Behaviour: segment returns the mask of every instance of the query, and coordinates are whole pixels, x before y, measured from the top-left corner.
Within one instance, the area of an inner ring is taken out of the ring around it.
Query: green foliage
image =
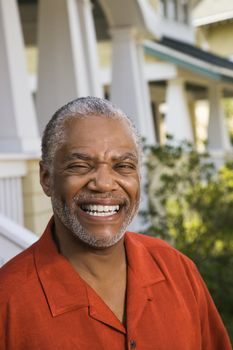
[[[145,147],[147,158],[148,181],[146,188],[149,198],[149,209],[142,213],[146,221],[152,223],[145,233],[159,237],[166,240],[191,258],[197,265],[205,281],[220,312],[232,339],[233,339],[233,212],[233,164],[227,163],[220,169],[216,170],[208,154],[199,154],[190,143],[185,141],[177,144],[169,137],[167,145]]]
[[[228,128],[230,138],[231,142],[232,145],[233,143],[233,99],[231,98],[226,98],[223,100],[224,112],[226,117]]]

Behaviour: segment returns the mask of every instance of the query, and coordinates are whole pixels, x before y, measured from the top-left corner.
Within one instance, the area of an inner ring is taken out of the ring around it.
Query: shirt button
[[[131,349],[135,349],[136,347],[136,341],[132,339],[130,341],[130,347]]]

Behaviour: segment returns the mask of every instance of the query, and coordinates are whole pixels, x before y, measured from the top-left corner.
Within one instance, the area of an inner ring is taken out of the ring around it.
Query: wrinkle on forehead
[[[88,161],[96,160],[98,158],[94,154],[89,152],[89,153],[74,151],[76,152],[72,152],[65,155],[65,161],[79,160]],[[133,151],[131,152],[127,151],[123,153],[116,152],[112,152],[112,156],[110,153],[111,160],[114,161],[121,161],[130,160],[136,163],[138,162],[138,159],[137,152]],[[105,151],[103,158],[108,157],[109,153],[108,151]]]
[[[75,132],[80,134],[81,140],[84,133],[86,138],[96,132],[103,136],[110,136],[108,135],[114,136],[117,132],[123,135],[127,139],[132,139],[136,146],[137,144],[136,137],[132,130],[128,121],[122,118],[117,119],[115,118],[110,118],[102,116],[93,116],[90,118],[83,118],[73,119],[67,120],[64,126],[64,133],[66,141],[70,138],[71,133],[75,128]],[[102,139],[101,141],[103,142],[106,140]],[[107,134],[106,132],[107,129]]]

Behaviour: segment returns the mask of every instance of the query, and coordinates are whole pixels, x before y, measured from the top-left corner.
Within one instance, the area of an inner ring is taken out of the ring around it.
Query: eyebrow
[[[64,158],[69,161],[70,160],[78,160],[76,159],[83,160],[92,160],[92,157],[90,155],[83,153],[76,152],[74,153],[69,154]]]
[[[131,160],[135,162],[139,161],[138,160],[138,156],[135,153],[127,152],[122,155],[118,156],[114,156],[113,159],[114,161],[118,161]]]
[[[65,160],[69,161],[72,160],[81,160],[88,161],[93,160],[96,158],[86,153],[75,152],[70,154],[65,157]],[[119,156],[115,155],[112,159],[114,161],[118,161],[131,160],[135,162],[138,162],[138,157],[135,153],[129,152],[127,152]]]

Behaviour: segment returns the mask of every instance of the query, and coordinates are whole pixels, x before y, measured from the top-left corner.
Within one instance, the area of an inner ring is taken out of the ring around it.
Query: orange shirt
[[[0,350],[72,350],[76,349],[85,350],[123,350],[127,349],[152,350],[230,350],[231,346],[227,335],[221,320],[210,296],[201,278],[194,265],[189,259],[161,240],[134,233],[125,233],[125,244],[128,262],[127,281],[127,328],[125,328],[101,299],[81,278],[66,259],[58,253],[56,246],[52,239],[51,222],[39,241],[5,265],[0,271]]]

